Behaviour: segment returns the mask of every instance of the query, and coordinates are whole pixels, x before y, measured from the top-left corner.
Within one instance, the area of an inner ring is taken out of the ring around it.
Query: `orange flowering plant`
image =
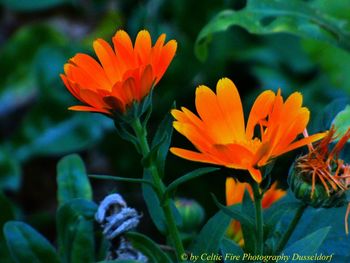
[[[177,44],[175,40],[171,40],[165,44],[165,34],[160,35],[153,47],[149,32],[145,30],[139,32],[133,45],[129,36],[124,30],[118,30],[112,39],[114,49],[104,39],[98,39],[92,43],[99,62],[88,55],[79,53],[72,57],[64,67],[65,74],[61,74],[61,77],[68,90],[85,105],[72,106],[68,109],[79,111],[83,111],[98,112],[110,115],[120,112],[123,113],[129,109],[134,102],[140,102],[150,93],[152,89],[161,79],[173,58],[177,48]]]
[[[104,229],[103,233],[110,243],[107,259],[123,259],[125,247],[133,251],[131,259],[143,262],[156,258],[156,262],[176,262],[199,259],[204,254],[221,252],[215,260],[223,260],[224,249],[230,248],[238,254],[249,253],[257,257],[269,253],[278,255],[284,249],[308,203],[295,201],[291,205],[282,201],[288,197],[286,190],[277,188],[277,182],[272,183],[275,160],[286,153],[305,146],[312,150],[304,157],[299,157],[293,167],[301,174],[313,174],[307,183],[311,188],[311,198],[318,195],[316,185],[320,180],[329,195],[341,188],[343,192],[348,189],[348,166],[335,157],[350,136],[346,134],[326,158],[328,145],[333,135],[333,130],[306,136],[306,129],[310,119],[310,112],[303,104],[303,95],[297,91],[284,99],[280,89],[276,92],[269,90],[263,92],[256,98],[246,120],[239,90],[229,78],[223,78],[218,81],[215,92],[203,84],[196,89],[195,104],[197,115],[184,107],[171,110],[171,114],[167,114],[150,141],[147,123],[152,112],[152,91],[162,78],[174,57],[177,47],[176,40],[165,41],[165,34],[160,35],[153,46],[150,34],[145,30],[138,32],[134,45],[126,31],[118,30],[112,39],[113,47],[104,40],[98,38],[93,45],[97,60],[85,54],[77,54],[66,63],[61,77],[68,91],[83,104],[72,106],[70,110],[100,113],[112,118],[120,136],[133,143],[141,156],[143,175],[138,178],[119,177],[104,175],[89,175],[93,178],[130,182],[142,184],[143,195],[149,214],[160,233],[166,236],[168,243],[165,250],[143,234],[128,233],[140,223],[140,216],[136,211],[128,207],[120,195],[114,194],[106,198],[101,204],[96,214],[96,219]],[[231,177],[238,173],[237,178],[226,178],[226,205],[222,205],[214,195],[214,201],[220,210],[198,231],[204,220],[204,209],[193,199],[173,199],[176,189],[182,184],[192,179],[221,169],[231,172]],[[168,151],[181,158],[210,165],[190,172],[176,179],[167,186],[164,182],[165,174],[164,167]],[[195,150],[170,147],[173,128],[190,141]],[[278,222],[292,205],[295,215],[286,231],[277,235]],[[316,148],[311,145],[323,138]],[[290,187],[295,190],[296,185]]]

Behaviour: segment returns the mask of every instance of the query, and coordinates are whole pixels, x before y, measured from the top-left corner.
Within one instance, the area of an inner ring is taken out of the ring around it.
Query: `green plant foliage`
[[[166,190],[165,191],[164,196],[169,196],[173,195],[176,190],[178,186],[188,181],[199,177],[212,172],[219,170],[219,168],[211,167],[207,167],[203,168],[200,168],[190,172],[180,177],[167,186]]]
[[[26,263],[31,262],[46,263],[49,258],[51,263],[59,263],[60,261],[58,256],[54,248],[44,237],[31,227],[23,222],[14,221],[10,221],[5,224],[4,229],[4,233],[7,245],[11,255],[12,259],[17,263]]]
[[[207,47],[212,38],[212,34],[218,32],[227,30],[231,26],[239,26],[244,28],[249,32],[255,34],[289,33],[300,37],[317,39],[350,50],[349,41],[350,34],[345,21],[332,17],[313,8],[305,2],[301,0],[293,0],[289,1],[277,0],[249,0],[246,7],[240,11],[228,10],[224,10],[217,15],[202,29],[197,38],[195,50],[197,57],[202,60],[205,60],[207,55]]]
[[[282,253],[286,255],[291,255],[296,252],[301,255],[314,255],[318,250],[327,236],[327,235],[331,229],[331,227],[326,227],[318,230],[308,235],[292,244],[283,251]]]
[[[155,263],[159,262],[170,263],[172,262],[168,255],[162,251],[156,243],[146,236],[139,233],[133,232],[128,232],[126,235],[128,239],[129,240],[130,240],[134,248],[135,248],[141,252],[148,257],[149,261]]]
[[[0,0],[0,5],[2,5],[12,10],[17,11],[29,12],[34,11],[46,9],[55,7],[59,5],[61,5],[65,3],[70,3],[73,1],[71,0],[35,0],[31,1],[21,0],[14,1],[8,0]]]
[[[201,255],[205,253],[211,254],[212,253],[217,253],[219,249],[221,240],[223,239],[227,229],[232,219],[222,211],[218,211],[214,216],[210,218],[196,237],[191,247],[191,252],[195,255]],[[204,262],[203,260],[199,259],[198,262]]]
[[[165,161],[168,154],[169,149],[172,137],[173,129],[172,125],[173,121],[173,120],[172,116],[168,113],[167,113],[164,118],[159,125],[159,126],[154,136],[151,144],[151,148],[153,148],[160,144],[157,151],[157,161],[159,169],[159,172],[162,178],[164,175]]]
[[[90,201],[82,199],[72,199],[60,207],[57,212],[57,222],[58,242],[59,252],[62,262],[67,263],[94,262],[94,235],[93,222],[95,213],[97,209],[97,205]]]
[[[220,248],[221,252],[224,257],[223,259],[225,263],[232,262],[242,262],[244,261],[233,259],[235,260],[230,260],[229,257],[226,259],[225,255],[231,255],[238,256],[242,257],[244,252],[240,246],[233,241],[227,238],[223,238],[221,241]]]
[[[57,172],[58,196],[57,198],[60,205],[62,205],[67,202],[71,200],[76,198],[80,198],[88,200],[92,200],[92,191],[90,183],[87,176],[85,167],[83,162],[81,158],[76,154],[72,154],[64,157],[58,162],[57,167]]]
[[[19,162],[14,158],[12,158],[11,154],[4,149],[0,150],[0,189],[18,190],[21,180],[21,170]]]
[[[337,133],[336,132],[337,138],[338,141],[341,137],[343,135],[347,132],[350,127],[350,105],[347,105],[344,110],[340,111],[336,116],[333,121],[333,124],[336,129]]]
[[[256,238],[255,229],[250,222],[244,221],[242,221],[241,224],[244,240],[244,248],[246,252],[249,252],[255,254],[256,252],[257,246],[257,242]],[[246,190],[245,190],[243,198],[241,211],[247,215],[251,218],[255,218],[254,204],[252,199],[248,191]]]
[[[151,186],[144,184],[143,183],[142,188],[143,196],[149,213],[151,218],[153,222],[157,228],[161,233],[165,233],[166,231],[166,223],[164,214],[161,208],[161,204],[155,191]],[[145,169],[144,172],[143,179],[146,180],[151,181],[152,177],[149,169]]]
[[[7,221],[14,220],[15,218],[15,208],[14,206],[6,196],[1,192],[0,193],[0,209],[1,207],[0,220],[0,258],[3,263],[8,263],[13,262],[12,260],[5,241],[4,234],[2,230],[4,225]]]

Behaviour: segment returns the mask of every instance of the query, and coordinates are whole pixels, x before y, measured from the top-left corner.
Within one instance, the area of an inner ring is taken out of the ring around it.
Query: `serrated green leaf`
[[[281,254],[290,255],[291,255],[296,252],[301,255],[312,255],[318,252],[319,247],[320,247],[327,236],[331,228],[332,227],[324,227],[314,232],[299,240],[292,244],[284,250]]]
[[[230,26],[239,26],[245,28],[248,32],[256,34],[264,34],[287,33],[306,38],[311,38],[323,41],[338,46],[350,51],[350,32],[348,27],[346,21],[332,17],[312,7],[303,1],[297,0],[283,1],[285,0],[249,0],[245,8],[238,11],[230,10],[225,10],[216,15],[201,31],[197,37],[195,49],[196,56],[201,60],[205,60],[206,49],[210,41],[210,36],[214,33],[227,30]]]
[[[57,195],[59,206],[71,200],[76,198],[80,198],[88,200],[92,200],[92,191],[90,183],[87,176],[85,166],[81,158],[77,154],[73,154],[62,158],[57,165],[57,182],[58,188]]]
[[[98,206],[93,202],[82,199],[74,199],[67,202],[60,207],[57,212],[57,223],[58,243],[59,251],[62,261],[66,263],[94,262],[94,233],[93,226],[94,216]]]
[[[238,258],[232,259],[233,256],[236,256],[242,258],[244,252],[240,246],[233,241],[227,238],[223,238],[220,245],[220,249],[223,257],[223,261],[226,263],[231,262],[243,262],[243,261],[236,259]]]
[[[146,256],[148,257],[149,261],[149,262],[153,262],[155,263],[159,262],[170,263],[172,262],[168,255],[164,253],[156,243],[148,237],[142,234],[134,232],[128,232],[126,235],[129,241],[131,241],[133,247],[141,252]]]
[[[59,263],[60,261],[53,246],[38,232],[28,225],[22,222],[14,221],[10,221],[5,224],[4,229],[4,233],[7,245],[11,255],[12,259],[17,263],[26,263],[30,262],[43,263],[47,263],[49,258],[51,263]]]

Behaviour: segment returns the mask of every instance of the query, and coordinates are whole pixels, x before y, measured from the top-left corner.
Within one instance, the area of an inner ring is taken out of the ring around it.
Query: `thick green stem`
[[[256,218],[256,223],[257,243],[257,249],[256,254],[259,255],[263,255],[264,242],[263,231],[263,223],[262,204],[262,195],[261,195],[258,183],[254,182],[252,186],[253,186],[254,201]]]
[[[303,205],[300,205],[295,214],[293,219],[290,224],[288,228],[281,239],[276,249],[276,251],[274,254],[278,255],[284,248],[287,243],[288,242],[298,223],[304,212],[307,207],[307,205],[305,204],[301,204]]]
[[[164,201],[164,205],[162,207],[165,217],[167,225],[168,231],[168,235],[174,246],[176,251],[177,260],[182,261],[181,256],[185,253],[178,229],[177,228],[175,220],[170,204],[170,199],[168,198]],[[132,124],[132,128],[134,129],[135,134],[138,139],[139,145],[142,154],[145,158],[150,152],[150,148],[147,139],[147,131],[142,125],[139,118],[136,118]],[[151,163],[150,167],[144,169],[149,169],[151,174],[158,198],[161,201],[163,197],[165,189],[164,185],[159,175],[158,169],[155,163]]]

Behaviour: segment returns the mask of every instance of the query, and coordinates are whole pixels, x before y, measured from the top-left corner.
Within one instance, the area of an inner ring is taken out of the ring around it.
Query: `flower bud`
[[[289,173],[288,182],[290,188],[298,199],[311,206],[317,208],[321,207],[325,208],[336,207],[344,206],[347,202],[345,192],[340,189],[333,189],[330,184],[328,186],[330,190],[328,193],[327,190],[321,182],[317,181],[315,182],[314,187],[312,181],[312,173],[303,171],[298,166],[300,161],[298,158],[292,166]],[[327,184],[329,183],[325,182]]]
[[[204,210],[198,202],[192,199],[179,198],[175,200],[175,205],[177,208],[179,212],[182,219],[182,224],[180,228],[181,231],[186,232],[192,232],[194,231],[200,226],[204,219]]]

